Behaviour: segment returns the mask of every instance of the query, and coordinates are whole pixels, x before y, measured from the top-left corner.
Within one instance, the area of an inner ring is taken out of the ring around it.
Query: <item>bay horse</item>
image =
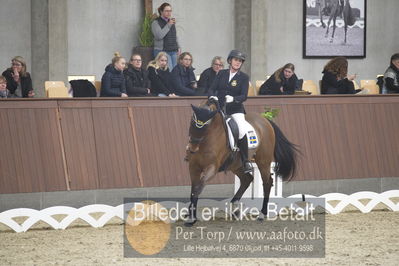
[[[329,19],[327,25],[327,29],[325,34],[325,38],[328,38],[329,33],[329,29],[331,21],[333,21],[333,29],[330,41],[331,44],[334,40],[334,36],[336,27],[336,20],[338,16],[342,16],[344,21],[344,44],[346,44],[347,40],[347,32],[348,26],[350,26],[354,25],[355,21],[355,19],[352,13],[352,9],[350,5],[349,0],[332,0],[331,3],[331,11]],[[321,21],[322,19],[322,13],[321,15]]]
[[[239,151],[232,152],[228,144],[223,111],[220,110],[218,102],[211,101],[207,101],[198,107],[191,105],[194,112],[192,118],[189,130],[189,143],[186,148],[186,159],[189,163],[189,170],[191,181],[191,190],[189,210],[189,214],[185,221],[185,226],[191,226],[197,221],[196,212],[197,204],[199,196],[208,181],[212,179],[218,172],[225,171],[231,171],[240,178],[240,186],[230,203],[237,203],[240,199],[254,178],[251,173],[245,173],[239,153]],[[273,181],[270,171],[270,166],[273,160],[275,163],[275,174],[281,176],[284,181],[290,180],[296,174],[297,156],[298,148],[287,139],[277,125],[259,114],[250,113],[246,115],[246,119],[254,128],[257,134],[259,144],[255,151],[249,152],[249,158],[253,157],[259,169],[263,183],[263,187],[264,197],[261,212],[258,219],[263,220],[267,212],[269,196]]]

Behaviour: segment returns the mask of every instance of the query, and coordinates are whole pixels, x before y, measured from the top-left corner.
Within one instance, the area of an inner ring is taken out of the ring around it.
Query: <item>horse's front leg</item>
[[[197,205],[199,196],[203,190],[205,186],[207,180],[208,180],[216,174],[216,169],[214,165],[209,165],[205,170],[201,172],[201,171],[197,169],[193,170],[190,170],[190,174],[192,183],[191,189],[190,200],[189,210],[189,214],[185,221],[184,225],[190,227],[192,226],[196,223],[197,219]]]
[[[332,19],[331,15],[329,19],[330,20],[328,20],[326,32],[325,34],[325,38],[327,38],[329,33],[330,24]]]
[[[333,43],[334,37],[336,26],[336,16],[333,20],[333,28],[332,35],[330,41],[330,43]]]
[[[346,22],[345,21],[344,30],[344,35],[345,33],[344,37],[345,35],[344,40],[344,44],[348,43],[347,42],[347,29],[348,27]]]

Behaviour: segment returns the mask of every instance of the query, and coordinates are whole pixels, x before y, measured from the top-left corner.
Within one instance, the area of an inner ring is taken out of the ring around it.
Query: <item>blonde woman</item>
[[[126,66],[126,60],[117,52],[116,52],[113,59],[111,64],[107,65],[105,69],[105,73],[103,74],[102,79],[100,97],[129,97],[126,93],[126,87],[125,80],[123,72]]]
[[[149,78],[151,82],[151,94],[157,96],[163,96],[163,97],[167,96],[171,97],[175,96],[172,85],[172,77],[169,71],[168,66],[168,55],[164,52],[159,52],[156,57],[155,60],[151,61],[148,66]]]
[[[2,74],[7,80],[7,86],[9,90],[12,97],[23,97],[25,98],[34,96],[34,93],[32,85],[32,80],[30,75],[27,71],[26,61],[20,56],[15,56],[11,61],[11,67],[5,70]]]

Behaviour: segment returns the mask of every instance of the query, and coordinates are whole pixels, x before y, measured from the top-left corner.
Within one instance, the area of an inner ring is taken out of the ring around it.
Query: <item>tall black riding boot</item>
[[[248,143],[246,134],[243,138],[238,141],[238,146],[240,150],[241,157],[244,170],[245,173],[249,173],[253,171],[252,165],[248,159]]]

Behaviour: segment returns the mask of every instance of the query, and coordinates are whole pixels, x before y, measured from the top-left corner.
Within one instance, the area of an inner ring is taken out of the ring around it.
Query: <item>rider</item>
[[[245,55],[241,52],[237,50],[233,50],[229,54],[227,60],[229,65],[229,69],[220,70],[208,92],[209,99],[219,101],[221,107],[222,109],[226,103],[226,114],[231,115],[237,124],[239,129],[239,137],[238,146],[240,150],[242,162],[244,167],[244,172],[248,173],[252,171],[252,166],[248,159],[248,144],[245,127],[248,122],[245,119],[245,111],[243,103],[247,98],[249,83],[249,79],[248,75],[240,71],[240,69],[245,60]]]

